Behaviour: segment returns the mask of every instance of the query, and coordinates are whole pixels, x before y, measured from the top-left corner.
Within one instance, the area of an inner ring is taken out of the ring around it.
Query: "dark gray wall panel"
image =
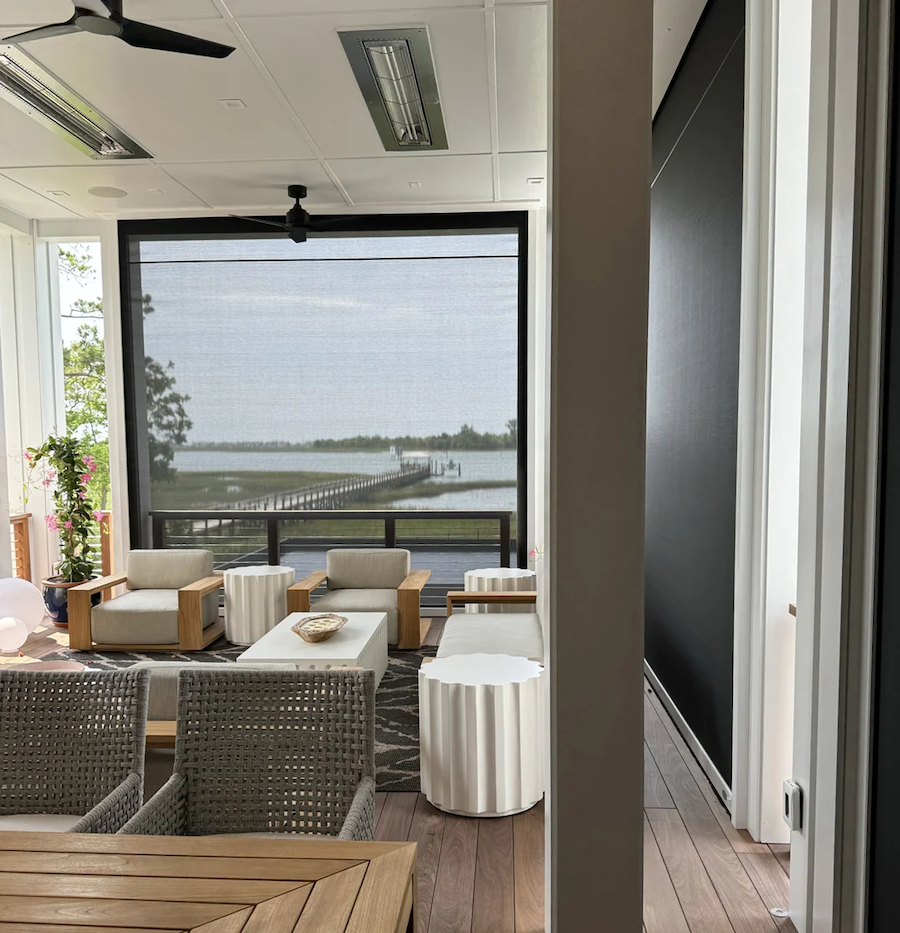
[[[712,0],[654,126],[654,160],[659,163],[651,201],[651,250],[648,408],[646,566],[646,657],[726,781],[731,781],[734,548],[740,310],[744,60],[743,1]]]

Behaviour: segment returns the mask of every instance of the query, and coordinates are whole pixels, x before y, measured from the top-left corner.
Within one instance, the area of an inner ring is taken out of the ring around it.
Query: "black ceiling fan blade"
[[[67,22],[40,27],[10,36],[1,39],[3,43],[13,43],[17,44],[34,40],[47,38],[79,32],[79,28],[75,24],[75,16]]]
[[[115,20],[121,25],[122,31],[119,37],[128,44],[134,47],[219,58],[225,58],[234,51],[233,47],[155,26],[119,17]]]
[[[286,224],[267,220],[259,218],[239,215],[229,215],[230,217],[259,224],[275,227],[283,231],[287,231],[290,229]]]

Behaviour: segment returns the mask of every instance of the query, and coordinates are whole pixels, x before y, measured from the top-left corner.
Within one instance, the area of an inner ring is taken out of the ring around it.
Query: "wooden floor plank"
[[[479,820],[473,903],[472,933],[515,933],[514,864],[513,820],[508,818]]]
[[[477,848],[478,820],[448,815],[445,822],[440,861],[438,867],[432,910],[429,926],[429,933],[471,933],[475,870]]]
[[[712,883],[688,833],[677,811],[669,809],[647,810],[647,815],[653,833],[691,933],[733,933],[733,929]]]
[[[754,884],[763,902],[770,911],[774,908],[788,909],[790,900],[790,887],[789,880],[774,854],[760,855],[753,854],[749,855],[740,855],[741,861]],[[774,922],[780,933],[797,933],[792,923],[788,918],[775,918]]]
[[[377,823],[375,838],[380,841],[394,841],[403,842],[407,840],[418,799],[418,793],[391,793],[386,796],[385,804]]]
[[[644,808],[675,808],[674,802],[649,748],[645,741],[644,746]]]
[[[690,933],[689,929],[676,892],[649,822],[645,816],[644,825],[644,874],[643,878],[644,892],[643,925],[644,933]]]
[[[529,810],[513,817],[514,841],[514,874],[516,933],[544,933],[544,803],[541,802]]]
[[[774,923],[737,855],[730,841],[700,790],[683,757],[667,732],[656,709],[649,702],[645,708],[647,741],[680,815],[736,933],[775,933]]]
[[[768,848],[775,857],[785,874],[790,877],[790,844],[770,844]]]
[[[417,894],[418,904],[417,921],[418,933],[427,933],[430,921],[435,885],[441,852],[446,818],[444,813],[431,805],[423,794],[419,794],[408,838],[409,842],[417,842]]]

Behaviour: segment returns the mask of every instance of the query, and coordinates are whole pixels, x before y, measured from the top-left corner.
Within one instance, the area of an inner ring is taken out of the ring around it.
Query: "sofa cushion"
[[[12,831],[25,832],[67,832],[78,822],[82,819],[82,815],[29,813],[0,816],[0,832]]]
[[[320,597],[312,604],[311,611],[318,612],[384,612],[387,616],[388,644],[396,644],[398,640],[398,595],[396,589],[372,589],[347,589],[333,590]]]
[[[93,641],[98,644],[145,644],[150,645],[176,644],[178,640],[178,591],[174,589],[135,589],[91,608],[91,627]],[[201,617],[205,628],[218,618],[218,593],[211,593],[201,601]]]
[[[544,655],[542,631],[539,615],[531,613],[481,614],[453,613],[445,624],[436,657],[481,653],[486,654],[500,654],[542,660]]]
[[[338,589],[395,589],[401,585],[410,572],[410,552],[405,549],[371,548],[348,549],[330,549],[326,554],[327,585],[329,590]]]
[[[213,554],[210,550],[191,548],[130,550],[126,559],[126,587],[131,590],[150,589],[178,589],[213,574]]]
[[[135,670],[146,669],[151,671],[150,678],[148,709],[148,720],[174,721],[177,717],[177,698],[179,673],[184,670],[221,670],[225,667],[237,671],[238,666],[230,662],[197,662],[157,661],[152,660],[139,662],[131,668]],[[265,670],[285,670],[285,664],[241,664],[240,670],[254,669]]]

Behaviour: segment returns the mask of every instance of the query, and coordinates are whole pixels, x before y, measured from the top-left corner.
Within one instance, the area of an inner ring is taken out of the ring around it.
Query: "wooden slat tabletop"
[[[324,840],[194,837],[180,838],[48,833],[0,833],[0,933],[235,933],[311,933],[325,930],[336,933],[401,933],[414,927],[416,845],[412,843],[350,843]]]

